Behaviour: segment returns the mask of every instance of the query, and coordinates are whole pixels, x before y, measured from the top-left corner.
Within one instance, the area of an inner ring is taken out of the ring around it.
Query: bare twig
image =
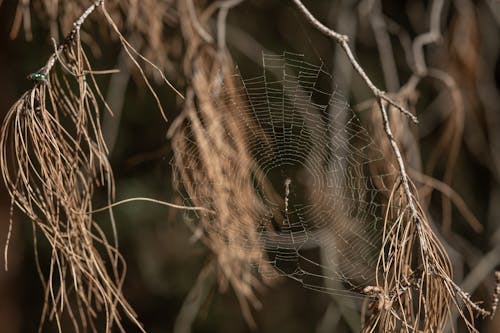
[[[196,282],[186,297],[178,314],[174,324],[173,333],[187,333],[191,332],[193,323],[198,315],[200,308],[206,300],[207,297],[216,284],[216,263],[212,260],[206,264],[206,265],[199,274]]]
[[[321,32],[327,36],[341,44],[343,41],[348,42],[349,40],[348,36],[338,33],[327,27],[317,20],[309,11],[303,4],[300,0],[293,0],[299,9],[310,23],[314,26]]]
[[[121,205],[126,203],[139,201],[144,202],[150,202],[158,204],[169,207],[174,208],[192,211],[201,211],[211,213],[215,213],[215,211],[202,207],[191,206],[179,205],[164,201],[146,197],[134,197],[132,198],[124,199],[105,206],[85,213],[91,214],[99,212],[105,211],[113,207]]]

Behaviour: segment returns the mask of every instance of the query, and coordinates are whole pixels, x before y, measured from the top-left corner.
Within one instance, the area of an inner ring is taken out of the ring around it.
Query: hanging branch
[[[409,177],[406,170],[401,153],[390,127],[388,114],[385,102],[393,106],[408,117],[413,123],[418,123],[416,116],[386,95],[386,93],[375,86],[366,73],[357,61],[353,54],[349,45],[349,39],[347,35],[340,34],[325,26],[315,18],[303,4],[300,0],[293,0],[293,1],[308,21],[321,32],[337,42],[345,52],[354,69],[356,70],[376,98],[381,112],[385,131],[395,154],[399,169],[401,181],[414,219],[418,219],[419,213],[415,205],[413,196],[410,189],[409,182]]]

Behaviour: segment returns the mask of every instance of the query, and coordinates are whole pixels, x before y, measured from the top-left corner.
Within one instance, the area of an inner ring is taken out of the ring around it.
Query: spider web
[[[263,74],[246,80],[239,73],[235,75],[242,84],[227,95],[237,95],[247,102],[245,106],[235,105],[233,111],[237,116],[231,118],[246,135],[246,144],[254,161],[251,172],[256,196],[266,209],[264,213],[255,214],[254,219],[260,245],[264,251],[267,262],[280,274],[300,282],[304,287],[323,292],[354,296],[359,294],[365,286],[374,284],[376,266],[381,244],[385,203],[394,178],[392,167],[385,167],[386,174],[374,174],[374,170],[380,170],[377,165],[388,163],[347,103],[341,93],[333,89],[321,87],[332,85],[332,77],[323,68],[306,62],[302,55],[285,52],[281,55],[263,55]],[[185,197],[186,202],[203,200],[205,198],[194,198],[197,194],[195,181],[190,197]],[[236,167],[248,168],[247,164]],[[225,135],[232,136],[230,130]],[[262,269],[261,274],[268,274]]]

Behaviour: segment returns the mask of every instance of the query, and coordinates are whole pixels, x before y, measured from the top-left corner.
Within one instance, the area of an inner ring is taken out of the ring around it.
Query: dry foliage
[[[40,277],[45,288],[45,307],[43,311],[42,326],[45,319],[55,319],[60,331],[63,312],[67,314],[73,323],[75,330],[108,331],[116,324],[121,328],[121,311],[134,320],[135,315],[125,300],[120,290],[123,282],[125,263],[116,249],[116,239],[110,243],[99,225],[92,218],[92,196],[97,187],[105,189],[111,202],[113,195],[113,177],[107,158],[107,153],[100,128],[100,93],[93,79],[92,70],[82,49],[78,31],[64,42],[62,52],[58,53],[56,66],[48,75],[49,68],[45,67],[38,74],[49,77],[37,80],[33,88],[24,94],[8,113],[2,128],[2,173],[12,198],[12,202],[33,221],[35,243],[40,232],[51,247],[51,260],[48,266],[38,263]],[[100,328],[94,311],[101,308],[105,313],[105,328]]]
[[[236,125],[234,108],[243,106],[245,102],[240,97],[230,93],[239,83],[233,75],[233,66],[228,53],[218,50],[210,45],[204,45],[197,35],[189,18],[188,9],[184,4],[179,4],[178,8],[182,24],[183,35],[188,42],[184,69],[186,77],[192,78],[182,113],[170,130],[176,167],[182,184],[194,205],[208,208],[215,213],[204,213],[199,216],[201,225],[195,232],[200,234],[204,242],[216,255],[222,287],[229,282],[236,292],[246,319],[253,324],[248,303],[259,308],[259,303],[254,293],[254,289],[259,288],[262,283],[255,277],[254,266],[267,270],[263,261],[265,255],[259,241],[256,226],[255,216],[262,215],[264,211],[254,191],[252,173],[253,161],[246,143],[248,134]]]
[[[134,40],[136,45],[140,48],[143,55],[161,68],[170,72],[174,71],[171,59],[179,57],[180,47],[180,35],[170,35],[167,42],[167,29],[178,25],[178,20],[174,6],[174,0],[161,1],[153,0],[140,1],[136,0],[109,0],[105,2],[107,10],[121,32],[129,39]],[[14,39],[23,27],[24,37],[28,40],[32,40],[31,21],[31,15],[34,14],[49,26],[53,38],[63,35],[72,29],[73,24],[80,14],[85,11],[92,2],[88,0],[62,1],[41,0],[18,1],[18,6],[10,35]],[[82,31],[80,37],[87,45],[95,56],[101,55],[104,51],[96,37]],[[99,28],[98,36],[106,40],[113,39],[117,37],[107,25],[101,25],[101,15],[90,16],[89,21],[94,21]],[[149,67],[145,69],[150,74],[160,78],[155,71]]]

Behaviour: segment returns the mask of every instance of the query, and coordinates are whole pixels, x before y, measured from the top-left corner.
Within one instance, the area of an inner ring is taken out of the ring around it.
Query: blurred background
[[[445,0],[438,16],[440,31],[435,41],[424,48],[424,59],[428,67],[446,74],[446,79],[424,76],[417,85],[411,106],[421,122],[408,138],[400,136],[407,152],[416,147],[423,172],[441,182],[434,188],[427,182],[414,178],[436,229],[451,251],[450,257],[457,267],[456,282],[472,293],[472,300],[489,300],[494,286],[493,271],[500,268],[500,2],[495,0]],[[200,300],[198,312],[192,326],[192,332],[251,332],[241,313],[238,301],[232,289],[222,290],[213,281],[213,273],[203,269],[213,256],[201,243],[193,241],[192,233],[177,210],[142,202],[134,202],[117,207],[115,211],[121,250],[128,264],[124,292],[148,332],[173,332],[184,304],[194,297]],[[84,24],[82,38],[95,69],[119,68],[120,74],[98,76],[100,86],[115,115],[104,115],[102,121],[116,183],[116,200],[138,196],[182,203],[172,185],[171,148],[166,136],[168,125],[164,123],[137,70],[132,67],[116,37],[112,37],[99,12]],[[227,19],[227,46],[243,77],[252,77],[260,74],[262,52],[281,54],[284,50],[304,54],[310,62],[322,65],[333,74],[338,88],[363,120],[370,111],[370,92],[333,42],[313,29],[289,0],[247,0],[230,10]],[[416,70],[414,42],[416,37],[429,31],[434,1],[388,1],[316,0],[303,2],[321,22],[349,36],[359,62],[378,87],[392,93],[398,92]],[[33,84],[25,76],[40,68],[53,51],[52,37],[59,39],[67,33],[72,22],[92,2],[83,0],[51,1],[34,0],[28,1],[0,0],[0,112],[3,116],[14,102]],[[349,332],[359,330],[355,311],[337,303],[338,299],[306,289],[291,280],[285,279],[259,293],[262,309],[253,312],[259,332]],[[135,47],[164,70],[167,78],[182,92],[188,81],[182,70],[185,47],[175,1],[130,1],[109,5],[123,33]],[[8,271],[0,270],[0,331],[10,333],[37,331],[42,306],[43,291],[36,272],[31,222],[14,210]],[[153,80],[171,122],[183,109],[175,95],[152,71],[147,73]],[[10,200],[3,187],[0,196],[0,245],[5,245],[10,216]],[[498,314],[493,321],[477,321],[480,332],[500,332],[500,318]],[[50,249],[42,246],[39,253],[42,262],[48,262]],[[211,6],[211,1],[193,1],[200,10]],[[443,192],[452,200],[451,209],[443,202]],[[49,322],[43,332],[56,332],[55,326]],[[214,33],[216,21],[209,19],[207,25]],[[448,156],[452,146],[458,148],[456,156]],[[450,157],[454,171],[449,177]],[[459,107],[454,98],[459,94]],[[106,225],[106,213],[101,218]]]

